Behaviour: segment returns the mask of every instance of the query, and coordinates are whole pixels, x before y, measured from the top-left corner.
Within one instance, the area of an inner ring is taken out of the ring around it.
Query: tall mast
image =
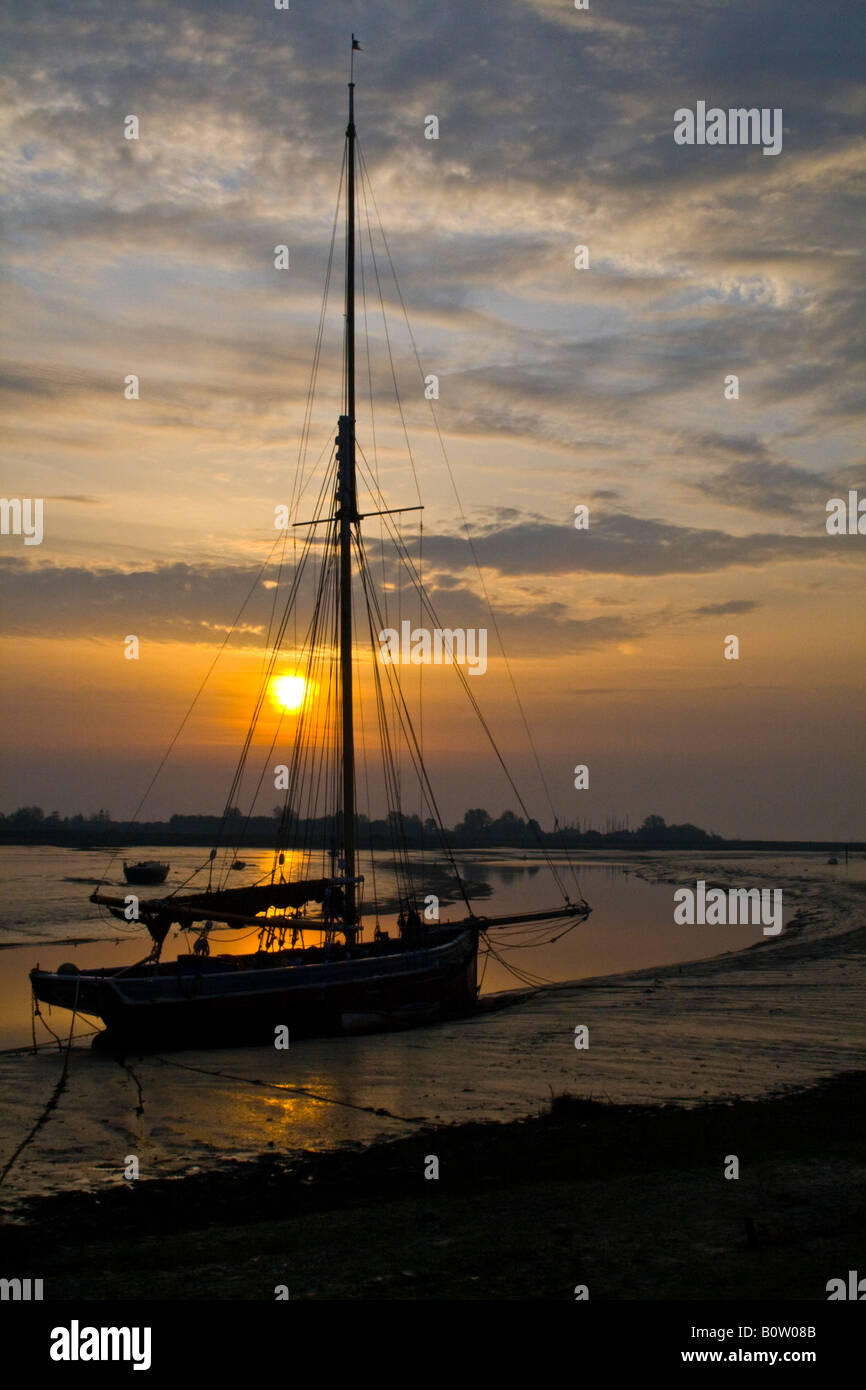
[[[338,439],[338,476],[340,579],[340,655],[342,712],[344,896],[346,924],[355,924],[356,918],[355,869],[355,769],[353,712],[352,623],[352,526],[358,523],[356,488],[355,423],[355,148],[353,62],[357,42],[353,34],[349,89],[349,118],[346,131],[347,147],[345,382],[345,414],[340,417]]]

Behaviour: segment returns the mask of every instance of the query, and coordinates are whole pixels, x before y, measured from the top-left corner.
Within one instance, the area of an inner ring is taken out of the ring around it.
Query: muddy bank
[[[283,1054],[264,1048],[130,1060],[132,1073],[85,1047],[74,1050],[65,1091],[46,1126],[17,1162],[0,1192],[3,1202],[69,1189],[122,1189],[126,1155],[138,1155],[143,1180],[182,1176],[269,1151],[285,1156],[397,1138],[432,1124],[514,1120],[541,1109],[553,1092],[572,1092],[625,1104],[697,1103],[724,1097],[759,1097],[780,1088],[804,1088],[829,1077],[866,1066],[866,882],[815,862],[764,857],[718,861],[691,855],[677,861],[649,856],[621,866],[681,886],[702,877],[711,885],[780,886],[795,915],[781,936],[736,949],[716,957],[557,985],[471,1019],[405,1033],[304,1043]],[[56,1052],[0,1057],[4,1101],[0,1135],[0,1161],[5,1162],[42,1112],[56,1085],[63,1058]],[[589,1048],[574,1049],[574,1028],[588,1027]],[[597,917],[594,932],[606,931]]]
[[[542,1114],[513,1123],[443,1126],[359,1150],[307,1155],[292,1162],[273,1156],[178,1180],[131,1183],[103,1194],[67,1194],[30,1203],[24,1224],[2,1226],[4,1263],[45,1282],[45,1299],[273,1299],[276,1286],[286,1284],[293,1299],[573,1299],[576,1284],[587,1284],[593,1299],[826,1299],[826,1282],[862,1264],[866,1217],[866,1071],[833,1079],[799,1094],[694,1107],[617,1106],[573,1097],[554,1098]],[[732,1154],[739,1158],[739,1180],[724,1178]],[[439,1164],[439,1179],[424,1178],[434,1155]]]

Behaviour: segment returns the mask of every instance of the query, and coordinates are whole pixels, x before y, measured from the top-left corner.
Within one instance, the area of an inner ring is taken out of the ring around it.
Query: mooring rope
[[[426,1116],[405,1117],[389,1111],[383,1107],[366,1106],[326,1096],[303,1087],[235,1075],[216,1070],[170,1060],[157,1055],[154,1060],[166,1065],[218,1078],[231,1080],[251,1085],[264,1087],[306,1096],[322,1103],[351,1109],[411,1124],[428,1121]]]
[[[51,1096],[31,1129],[13,1153],[0,1174],[0,1186],[4,1182],[20,1155],[47,1121],[56,1106],[65,1088],[77,1009],[80,979],[76,983],[75,998],[72,1013],[69,1035],[64,1053],[63,1063],[60,1075]]]

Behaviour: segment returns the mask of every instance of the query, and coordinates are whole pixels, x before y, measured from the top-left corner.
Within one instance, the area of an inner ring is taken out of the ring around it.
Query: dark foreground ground
[[[271,1156],[182,1179],[128,1183],[99,1195],[73,1194],[41,1200],[13,1225],[7,1213],[0,1231],[3,1272],[43,1278],[45,1299],[272,1300],[278,1285],[287,1285],[291,1299],[569,1299],[582,1283],[593,1300],[744,1299],[826,1300],[826,1281],[866,1268],[866,1073],[856,1071],[799,1094],[692,1108],[618,1106],[571,1097],[556,1097],[545,1114],[506,1125],[470,1124],[432,1129],[398,1141],[289,1160]],[[728,1154],[739,1157],[739,1180],[723,1177]],[[424,1178],[430,1155],[439,1159],[439,1179]]]

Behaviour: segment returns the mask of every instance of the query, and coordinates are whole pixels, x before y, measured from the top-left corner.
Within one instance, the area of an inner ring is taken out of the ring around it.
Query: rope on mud
[[[395,1114],[382,1107],[365,1106],[326,1096],[312,1091],[307,1088],[236,1075],[170,1060],[157,1055],[154,1060],[166,1065],[222,1079],[228,1079],[246,1084],[264,1087],[306,1096],[322,1103],[351,1109],[412,1124],[427,1121],[427,1117],[423,1116],[408,1117]]]
[[[144,1112],[144,1099],[142,1083],[133,1068],[122,1057],[112,1054],[113,1059],[125,1071],[136,1087],[138,1092],[138,1104],[135,1112],[137,1117],[143,1116]]]
[[[55,1044],[50,1042],[23,1045],[0,1050],[0,1056],[31,1055],[41,1050],[54,1049]],[[103,1030],[93,1029],[86,1033],[75,1034],[72,1042],[79,1042]],[[63,1050],[62,1043],[60,1050]]]
[[[64,1052],[63,1063],[60,1075],[51,1096],[31,1129],[13,1153],[0,1174],[0,1186],[4,1182],[20,1155],[47,1121],[58,1103],[65,1088],[77,1009],[80,982],[77,982],[69,1034]]]
[[[42,1014],[39,1008],[39,1002],[34,992],[32,996],[31,1030],[34,1052],[37,1047],[35,1039],[35,1020],[38,1017],[43,1026],[52,1036],[57,1044],[58,1050],[62,1051],[63,1047],[62,1040],[54,1030]]]

